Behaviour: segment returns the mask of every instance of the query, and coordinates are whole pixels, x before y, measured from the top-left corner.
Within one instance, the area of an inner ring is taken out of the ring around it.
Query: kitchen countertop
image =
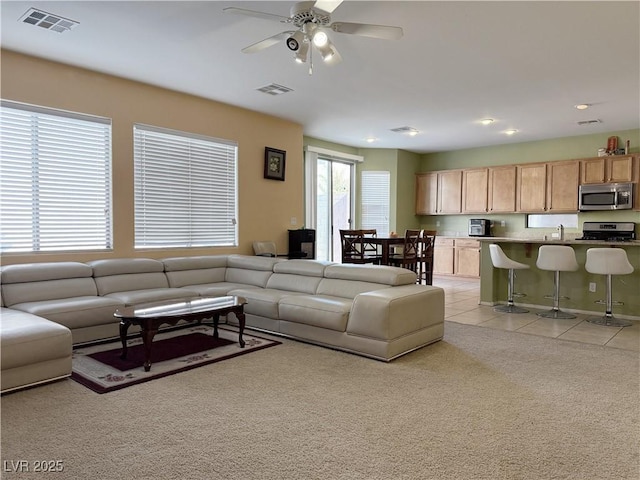
[[[602,245],[628,247],[636,247],[640,246],[640,240],[626,241],[622,242],[618,241],[580,240],[575,239],[577,238],[568,238],[563,240],[555,239],[531,238],[498,237],[497,237],[472,237],[482,242],[513,243],[563,245]]]

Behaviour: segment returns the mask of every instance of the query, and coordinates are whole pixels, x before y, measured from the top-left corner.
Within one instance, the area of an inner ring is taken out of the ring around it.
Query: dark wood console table
[[[122,344],[122,351],[121,358],[125,359],[127,355],[127,347],[126,338],[129,325],[137,325],[141,327],[141,332],[145,353],[144,371],[149,371],[151,367],[151,351],[153,338],[162,324],[176,325],[181,320],[201,323],[203,319],[213,318],[214,338],[218,338],[218,324],[220,315],[234,313],[239,320],[239,346],[244,349],[245,343],[242,337],[245,325],[244,305],[248,302],[244,298],[233,296],[223,296],[221,297],[194,297],[176,300],[171,300],[148,303],[117,309],[113,316],[120,319],[120,337]]]

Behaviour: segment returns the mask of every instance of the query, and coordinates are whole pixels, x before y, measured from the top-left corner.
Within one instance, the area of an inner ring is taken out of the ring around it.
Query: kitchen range
[[[576,238],[576,240],[589,240],[613,242],[626,242],[635,240],[636,236],[635,231],[635,223],[631,222],[584,222],[583,227],[583,236],[580,238]]]

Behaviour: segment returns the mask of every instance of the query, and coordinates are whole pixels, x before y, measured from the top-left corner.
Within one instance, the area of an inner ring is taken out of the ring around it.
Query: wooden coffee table
[[[218,324],[220,315],[234,313],[239,320],[239,346],[244,349],[245,343],[242,337],[245,325],[244,305],[248,302],[242,297],[228,296],[220,297],[192,297],[183,299],[154,302],[131,306],[117,309],[113,316],[120,319],[120,338],[123,345],[121,359],[127,358],[127,332],[130,325],[137,325],[141,327],[141,332],[145,353],[144,371],[149,371],[151,367],[151,352],[153,339],[157,332],[160,325],[164,324],[175,325],[181,320],[201,323],[204,319],[212,318],[214,328],[213,337],[218,339]]]

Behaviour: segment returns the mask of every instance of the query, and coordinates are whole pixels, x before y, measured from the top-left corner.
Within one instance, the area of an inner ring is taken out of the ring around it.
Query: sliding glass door
[[[353,190],[354,168],[353,164],[318,157],[316,167],[316,210],[315,214],[316,224],[316,240],[317,258],[321,260],[327,260],[341,262],[341,246],[339,230],[351,228],[353,215]]]

